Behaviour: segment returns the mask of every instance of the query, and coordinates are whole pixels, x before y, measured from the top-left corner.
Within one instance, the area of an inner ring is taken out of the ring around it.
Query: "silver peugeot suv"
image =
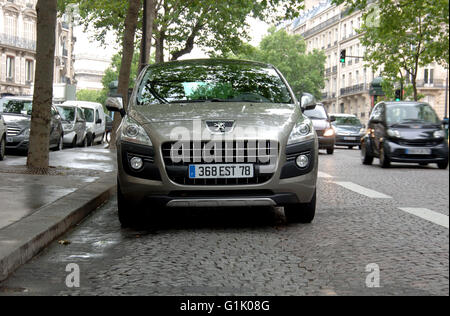
[[[123,118],[117,132],[118,190],[118,202],[119,220],[123,226],[130,226],[144,213],[169,207],[225,207],[248,206],[283,206],[287,221],[309,223],[314,219],[316,204],[316,189],[318,166],[318,140],[310,119],[303,115],[303,111],[315,108],[315,101],[312,95],[303,93],[298,100],[287,82],[279,71],[271,65],[250,61],[215,59],[201,59],[170,62],[147,66],[138,77],[126,110],[121,96],[109,97],[106,105],[109,110],[120,112]]]

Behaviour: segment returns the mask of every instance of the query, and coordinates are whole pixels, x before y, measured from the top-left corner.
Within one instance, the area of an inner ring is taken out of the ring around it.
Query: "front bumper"
[[[431,150],[431,155],[415,155],[407,154],[407,150],[410,149],[419,148],[416,146],[409,146],[401,145],[391,141],[387,141],[385,148],[386,152],[389,158],[392,162],[413,163],[436,163],[448,160],[449,150],[448,144],[444,140],[439,145],[423,147]]]
[[[5,148],[10,150],[14,150],[27,151],[29,147],[29,138],[22,135],[17,135],[19,136],[7,136],[7,140]]]
[[[169,176],[162,158],[161,150],[155,151],[150,147],[121,142],[118,143],[118,179],[121,192],[126,199],[135,203],[172,207],[209,206],[271,206],[310,202],[316,189],[318,166],[318,159],[317,155],[318,143],[316,139],[305,144],[295,146],[288,151],[282,147],[276,170],[271,178],[266,182],[255,184],[229,185],[185,185],[174,182]],[[299,154],[305,153],[310,155],[311,163],[307,169],[301,169],[293,166],[294,150],[300,150]],[[140,156],[144,162],[144,166],[139,172],[135,172],[129,167],[129,156]]]
[[[340,146],[357,146],[361,145],[361,135],[341,135],[337,134],[336,136],[335,145]],[[349,139],[349,138],[353,138],[354,139]]]

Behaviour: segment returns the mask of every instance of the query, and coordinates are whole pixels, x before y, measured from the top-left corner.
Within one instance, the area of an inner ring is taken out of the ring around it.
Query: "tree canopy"
[[[272,27],[269,32],[261,41],[259,47],[253,47],[247,44],[243,44],[237,51],[235,58],[246,59],[268,63],[273,65],[279,69],[291,86],[294,91],[297,95],[302,92],[308,92],[313,94],[317,98],[321,98],[321,91],[324,87],[324,66],[326,57],[323,52],[316,50],[311,53],[306,53],[306,45],[303,38],[299,35],[290,35],[284,29],[278,30]]]

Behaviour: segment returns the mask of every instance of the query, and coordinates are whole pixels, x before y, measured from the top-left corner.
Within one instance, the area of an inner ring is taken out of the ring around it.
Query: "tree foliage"
[[[363,9],[363,24],[359,31],[362,35],[359,40],[366,48],[364,59],[374,71],[380,68],[382,76],[388,81],[398,82],[404,85],[408,76],[411,80],[414,101],[419,99],[416,80],[418,75],[418,69],[435,61],[448,69],[449,23],[449,0],[400,0],[396,1],[384,0],[369,1],[365,0],[334,0],[335,3],[347,3],[353,9]]]
[[[272,64],[279,69],[291,86],[294,91],[297,95],[302,92],[309,92],[316,96],[316,98],[321,98],[321,91],[324,87],[324,67],[326,56],[321,52],[316,50],[311,53],[306,53],[306,45],[303,38],[299,35],[290,35],[284,30],[277,30],[273,27],[269,29],[269,34],[262,39],[259,47],[253,47],[247,44],[242,45],[237,50],[236,58],[253,60]]]

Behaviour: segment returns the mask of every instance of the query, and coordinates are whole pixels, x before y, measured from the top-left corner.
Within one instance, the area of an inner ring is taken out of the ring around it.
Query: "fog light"
[[[130,163],[131,167],[135,170],[138,170],[142,168],[143,164],[143,160],[139,157],[133,157],[132,159],[131,157]]]
[[[296,159],[296,163],[298,167],[302,168],[306,168],[309,164],[309,158],[305,155],[299,155]]]

